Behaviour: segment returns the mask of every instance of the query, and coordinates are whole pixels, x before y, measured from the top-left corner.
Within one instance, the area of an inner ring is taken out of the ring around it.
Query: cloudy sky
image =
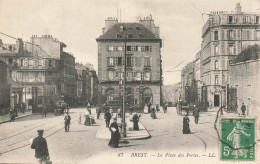
[[[139,18],[148,16],[152,14],[155,24],[160,27],[160,35],[163,40],[162,52],[164,84],[173,84],[180,81],[180,71],[183,66],[194,59],[196,53],[200,50],[201,36],[201,28],[207,19],[207,15],[202,17],[202,13],[208,13],[211,11],[230,11],[234,10],[236,2],[240,2],[242,7],[242,11],[249,11],[256,12],[260,5],[260,0],[162,0],[72,0],[0,0],[0,32],[6,33],[12,36],[21,38],[28,41],[31,35],[51,35],[67,45],[66,51],[74,54],[77,62],[88,63],[92,63],[97,70],[97,44],[95,39],[101,35],[105,22],[106,17],[117,17],[117,9],[121,9],[121,22],[138,22]],[[0,34],[0,38],[5,43],[14,43],[15,41],[7,37]]]

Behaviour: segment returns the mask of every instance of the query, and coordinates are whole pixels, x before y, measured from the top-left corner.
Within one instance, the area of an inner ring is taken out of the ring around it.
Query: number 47
[[[230,153],[229,147],[228,146],[224,146],[224,150],[223,154],[224,156],[228,156]]]

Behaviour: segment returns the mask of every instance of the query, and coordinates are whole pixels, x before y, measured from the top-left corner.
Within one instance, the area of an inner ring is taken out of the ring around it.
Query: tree
[[[238,54],[238,55],[232,62],[234,63],[245,62],[249,60],[254,60],[259,59],[259,50],[260,46],[258,45],[252,45],[250,46],[242,51],[242,52]]]

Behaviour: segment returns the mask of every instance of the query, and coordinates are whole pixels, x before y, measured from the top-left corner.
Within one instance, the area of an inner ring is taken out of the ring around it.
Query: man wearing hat
[[[35,156],[39,161],[39,163],[44,163],[50,159],[48,150],[47,143],[45,138],[43,138],[43,131],[45,130],[37,130],[38,134],[38,137],[34,138],[33,141],[33,142],[31,146],[32,149],[35,149]]]

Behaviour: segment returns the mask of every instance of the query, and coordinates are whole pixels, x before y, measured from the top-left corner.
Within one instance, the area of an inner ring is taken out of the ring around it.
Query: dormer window
[[[137,31],[141,29],[140,28],[139,26],[136,26],[136,29]]]
[[[143,36],[140,32],[138,36],[140,37],[138,38],[143,38]]]
[[[118,35],[117,33],[116,38],[122,38],[122,37],[119,33]]]
[[[129,32],[127,35],[127,38],[131,38],[132,36]]]
[[[129,31],[132,31],[132,28],[129,28]]]

